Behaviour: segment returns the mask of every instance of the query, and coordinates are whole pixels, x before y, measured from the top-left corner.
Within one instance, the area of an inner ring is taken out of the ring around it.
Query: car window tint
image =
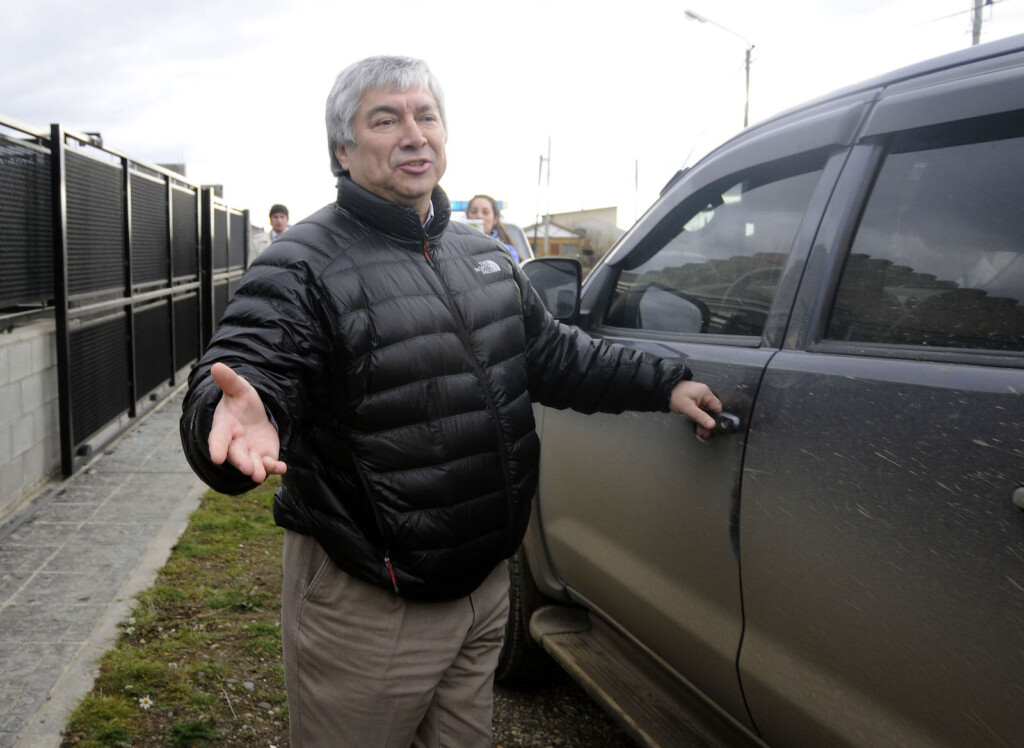
[[[729,179],[685,202],[682,211],[673,212],[653,233],[664,237],[662,244],[647,253],[641,263],[634,266],[624,263],[603,322],[610,326],[659,332],[761,336],[781,273],[803,216],[821,172],[817,170],[794,173],[791,169],[761,170]]]
[[[828,338],[858,342],[1011,351],[1024,349],[1024,120],[1019,117],[976,122],[951,130],[902,135],[894,142],[884,160],[852,243],[826,332]]]

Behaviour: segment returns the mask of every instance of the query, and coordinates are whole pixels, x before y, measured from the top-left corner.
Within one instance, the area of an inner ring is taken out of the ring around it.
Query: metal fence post
[[[174,222],[172,181],[170,175],[164,173],[165,199],[165,206],[167,222],[167,233],[166,237],[167,251],[167,272],[166,283],[170,291],[167,298],[170,336],[167,342],[171,365],[171,378],[170,382],[172,386],[178,384],[177,366],[175,362],[178,334],[174,304],[174,256]]]
[[[208,187],[200,188],[201,200],[200,243],[201,310],[202,328],[201,349],[205,350],[212,337],[215,325],[214,312],[214,286],[213,281],[214,267],[213,246],[214,222],[213,187]]]
[[[51,178],[54,296],[56,331],[56,348],[58,364],[58,385],[61,467],[64,475],[69,476],[74,472],[73,435],[70,372],[70,350],[68,316],[67,198],[66,179],[66,162],[63,127],[59,124],[52,124],[50,134],[50,150]]]
[[[247,208],[242,211],[244,225],[243,254],[243,268],[248,268],[251,262],[250,252],[251,248],[250,242],[252,235],[250,217],[250,209]]]
[[[126,156],[120,159],[122,171],[123,228],[123,263],[125,304],[123,308],[126,315],[126,341],[127,349],[129,404],[128,414],[131,419],[137,417],[138,378],[135,341],[136,337],[133,298],[133,272],[131,174],[130,161]]]

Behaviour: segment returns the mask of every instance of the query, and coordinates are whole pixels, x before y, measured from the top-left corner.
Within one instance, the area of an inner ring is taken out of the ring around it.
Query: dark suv
[[[591,273],[584,284],[551,282],[565,266],[539,259],[525,265],[551,308],[592,335],[682,359],[718,394],[740,427],[703,443],[684,419],[666,413],[592,416],[538,407],[542,452],[540,484],[527,541],[512,563],[514,604],[499,678],[516,679],[537,641],[619,719],[638,741],[653,745],[764,744],[775,746],[1004,746],[1024,741],[1024,35],[958,52],[851,87],[748,129],[672,180],[656,203]]]

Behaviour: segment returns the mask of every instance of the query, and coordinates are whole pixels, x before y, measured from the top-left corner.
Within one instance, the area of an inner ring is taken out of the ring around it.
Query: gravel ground
[[[493,743],[495,748],[635,748],[636,744],[625,733],[585,692],[549,658],[537,686],[529,689],[513,689],[499,685],[495,685],[494,702]]]

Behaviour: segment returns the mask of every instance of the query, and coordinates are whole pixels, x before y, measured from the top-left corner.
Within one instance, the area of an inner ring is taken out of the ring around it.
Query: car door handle
[[[735,415],[724,411],[717,413],[709,413],[715,420],[715,427],[713,428],[709,437],[704,437],[697,433],[697,427],[696,423],[694,424],[695,436],[697,440],[706,443],[710,441],[716,434],[729,434],[738,432],[741,425],[741,419]]]

